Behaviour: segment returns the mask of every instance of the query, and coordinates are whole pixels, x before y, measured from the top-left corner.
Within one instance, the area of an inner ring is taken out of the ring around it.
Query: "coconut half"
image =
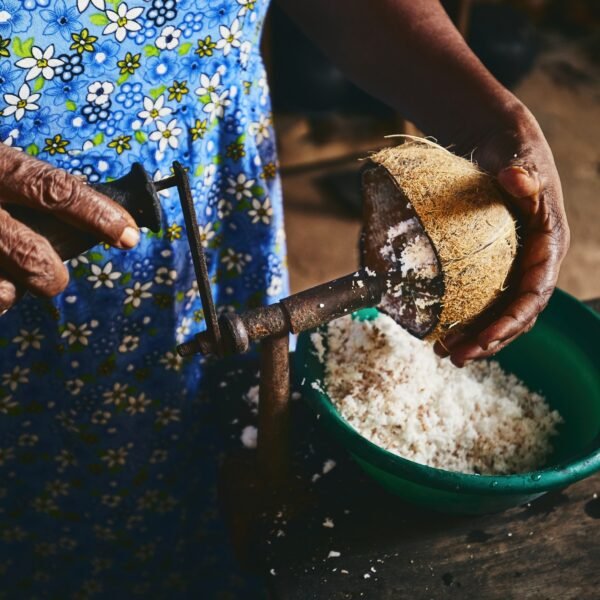
[[[363,241],[363,263],[378,273],[387,273],[388,293],[384,295],[380,308],[415,336],[436,339],[444,336],[449,329],[466,325],[491,305],[503,291],[517,251],[516,224],[493,177],[483,172],[472,163],[427,140],[412,140],[393,148],[386,148],[371,156],[362,178],[365,227]]]

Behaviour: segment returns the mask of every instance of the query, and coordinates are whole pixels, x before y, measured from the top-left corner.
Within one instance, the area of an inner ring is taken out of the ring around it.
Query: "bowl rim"
[[[296,373],[299,377],[304,396],[313,410],[324,419],[326,425],[335,436],[346,441],[346,450],[376,468],[390,475],[433,488],[449,491],[476,492],[490,494],[528,494],[565,486],[588,476],[600,469],[600,446],[578,459],[559,463],[550,467],[519,474],[503,475],[481,475],[450,471],[421,464],[402,457],[381,447],[364,437],[345,420],[335,407],[324,390],[312,385],[315,380],[309,377],[310,371],[319,373],[317,380],[323,381],[323,366],[317,358],[310,336],[315,330],[302,332],[299,336],[295,355]],[[600,315],[564,291],[556,289],[550,301],[554,304],[567,304],[570,311],[579,311],[582,317],[600,323]],[[543,312],[540,318],[543,322]]]

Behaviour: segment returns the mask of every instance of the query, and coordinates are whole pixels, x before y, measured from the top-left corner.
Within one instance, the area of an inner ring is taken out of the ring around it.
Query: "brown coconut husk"
[[[424,233],[431,244],[437,258],[436,275],[424,279],[413,272],[404,273],[400,293],[388,293],[381,307],[416,336],[440,339],[452,328],[463,327],[489,307],[502,292],[517,251],[517,238],[515,221],[494,178],[478,169],[474,164],[427,140],[413,138],[400,146],[384,149],[370,157],[370,162],[363,174],[363,189],[365,212],[364,263],[379,272],[399,270],[399,265],[383,254],[381,249],[386,243],[386,231],[398,224],[414,217],[418,225],[392,241],[398,252]]]

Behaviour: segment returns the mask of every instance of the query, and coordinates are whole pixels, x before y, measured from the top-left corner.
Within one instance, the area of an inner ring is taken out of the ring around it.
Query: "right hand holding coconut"
[[[484,143],[478,145],[474,157],[480,166],[497,177],[499,184],[506,192],[520,219],[519,235],[521,244],[518,260],[504,300],[465,331],[448,335],[443,341],[436,344],[436,352],[442,356],[450,356],[453,363],[460,367],[468,360],[491,356],[533,327],[539,314],[546,306],[555,288],[561,263],[569,247],[570,235],[565,213],[561,185],[551,151],[536,120],[521,104],[516,107],[514,125],[488,137]]]
[[[441,355],[450,356],[456,365],[462,365],[467,360],[489,356],[532,327],[537,316],[546,305],[555,286],[560,265],[568,247],[569,235],[563,204],[560,182],[550,149],[537,123],[529,111],[491,75],[469,48],[440,3],[435,1],[391,0],[372,2],[333,0],[327,2],[278,0],[305,30],[361,87],[396,109],[424,132],[435,137],[442,146],[451,146],[456,155],[473,156],[481,167],[496,176],[520,214],[522,222],[519,232],[521,242],[520,261],[506,295],[507,303],[499,313],[497,305],[467,331],[448,336],[436,348]]]
[[[0,314],[9,309],[26,289],[40,296],[53,296],[65,289],[69,279],[68,272],[59,254],[46,238],[37,233],[22,221],[9,214],[10,206],[19,205],[19,214],[27,214],[29,210],[46,213],[106,241],[115,247],[126,249],[134,247],[140,238],[138,228],[132,217],[116,203],[89,187],[83,180],[25,154],[13,148],[0,144]]]

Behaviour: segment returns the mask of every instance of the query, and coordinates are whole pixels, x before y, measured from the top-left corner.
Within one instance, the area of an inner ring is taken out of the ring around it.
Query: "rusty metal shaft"
[[[261,477],[264,481],[276,486],[285,480],[289,470],[289,464],[290,452],[289,447],[290,409],[289,397],[290,387],[289,356],[289,334],[266,338],[261,342],[259,404],[257,450],[257,459]]]
[[[248,350],[250,343],[274,336],[281,336],[288,333],[297,333],[317,327],[332,320],[362,308],[374,306],[379,303],[387,285],[387,278],[364,270],[359,271],[290,296],[275,304],[250,310],[240,314],[224,314],[218,322],[222,338],[223,350],[226,354],[242,353]],[[182,357],[198,353],[206,355],[218,355],[220,351],[209,332],[205,331],[198,334],[191,340],[177,347],[178,352]]]

